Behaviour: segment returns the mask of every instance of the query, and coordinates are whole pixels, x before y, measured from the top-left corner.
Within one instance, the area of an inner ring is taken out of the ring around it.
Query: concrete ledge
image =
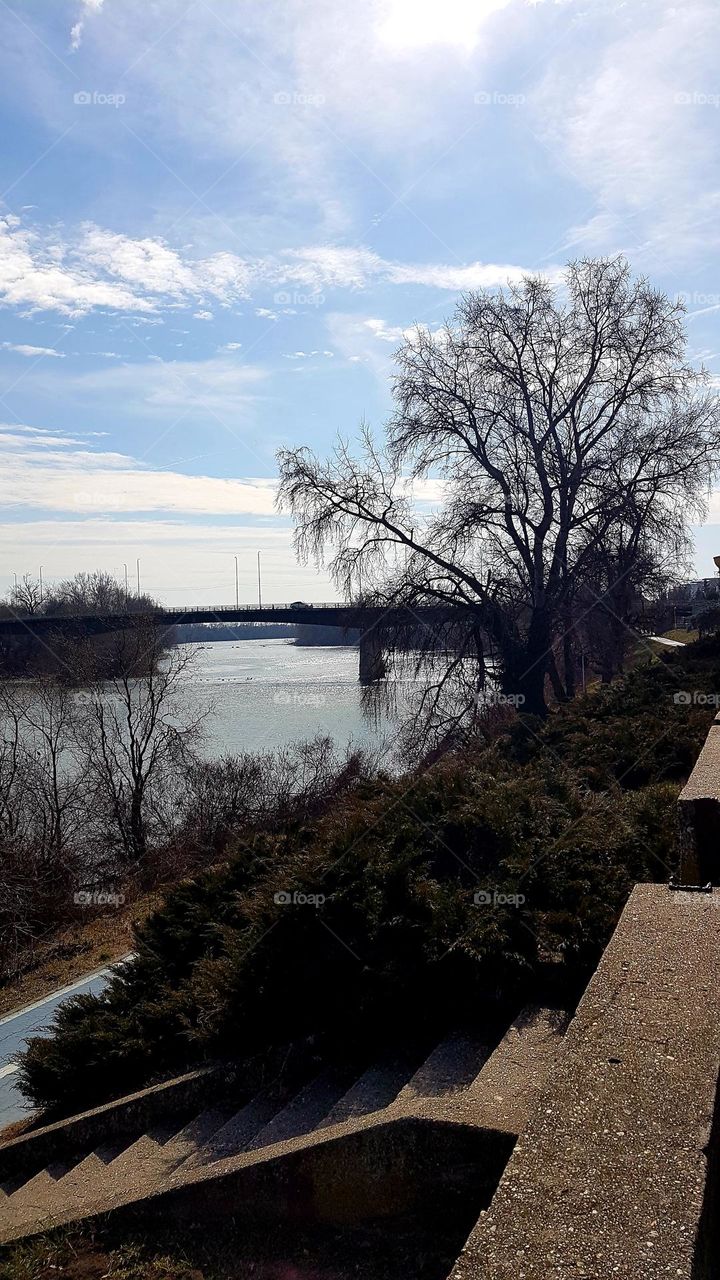
[[[712,1251],[706,1233],[714,1229],[709,1206],[713,1191],[707,1176],[720,1063],[720,896],[678,892],[659,885],[636,885],[610,943],[571,1024],[540,1099],[510,1159],[489,1210],[480,1219],[452,1273],[452,1280],[701,1280],[712,1275],[701,1259]]]
[[[29,1175],[60,1159],[85,1154],[98,1144],[112,1139],[133,1138],[167,1116],[180,1120],[193,1113],[198,1103],[205,1103],[209,1083],[226,1075],[224,1068],[210,1067],[194,1071],[36,1130],[0,1145],[0,1182]]]
[[[716,718],[688,782],[680,795],[678,804],[681,856],[681,882],[691,884],[711,882],[720,884],[720,723]]]

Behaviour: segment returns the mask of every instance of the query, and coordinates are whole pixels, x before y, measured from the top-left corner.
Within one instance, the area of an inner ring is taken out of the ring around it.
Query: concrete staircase
[[[0,1146],[0,1241],[4,1242],[141,1202],[145,1204],[198,1182],[206,1204],[213,1193],[213,1179],[235,1180],[260,1162],[296,1158],[306,1150],[356,1135],[381,1133],[389,1126],[410,1120],[494,1131],[513,1139],[520,1133],[558,1049],[567,1021],[563,1013],[543,1007],[524,1010],[496,1047],[468,1035],[450,1035],[419,1063],[398,1058],[373,1064],[358,1077],[331,1066],[289,1095],[280,1087],[269,1088],[241,1106],[220,1100],[204,1107],[197,1098],[191,1116],[172,1117],[172,1086],[160,1086],[157,1123],[146,1123],[153,1090]],[[141,1132],[119,1131],[119,1117],[137,1113],[146,1119]]]

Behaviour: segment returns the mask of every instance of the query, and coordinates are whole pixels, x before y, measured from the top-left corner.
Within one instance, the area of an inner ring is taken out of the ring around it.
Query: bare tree
[[[582,587],[590,583],[600,548],[627,539],[637,522],[646,545],[663,538],[667,555],[683,553],[687,520],[700,512],[720,459],[720,422],[716,398],[704,386],[705,379],[686,363],[682,308],[642,279],[634,280],[625,260],[580,261],[568,267],[562,288],[532,276],[504,291],[473,293],[460,300],[453,322],[434,334],[419,327],[396,355],[395,409],[382,451],[364,429],[357,458],[342,441],[329,461],[321,462],[306,449],[282,450],[279,502],[295,516],[298,554],[329,560],[336,583],[350,597],[365,596],[385,605],[442,606],[488,636],[497,652],[503,692],[523,701],[524,709],[543,715],[554,644],[562,644],[565,673],[573,672],[574,607]],[[424,513],[411,488],[430,482],[442,496],[441,505]]]
[[[40,612],[43,604],[43,595],[39,582],[33,579],[30,574],[25,574],[20,582],[15,585],[10,594],[10,603],[13,610],[23,615],[30,615]]]
[[[106,808],[114,836],[115,850],[123,866],[143,866],[154,838],[168,838],[174,801],[182,794],[184,773],[208,712],[193,714],[188,711],[184,685],[195,654],[188,645],[166,654],[161,637],[155,627],[141,624],[116,639],[123,648],[123,671],[106,679],[97,667],[88,683],[87,704],[81,732],[89,773],[95,784],[98,803]],[[112,671],[118,666],[110,657],[108,665]]]
[[[92,855],[85,838],[93,824],[88,802],[86,774],[76,752],[76,704],[70,689],[49,675],[29,682],[6,682],[0,685],[0,962],[4,973],[12,972],[43,931],[73,916],[72,893],[80,870]]]
[[[92,572],[80,572],[56,585],[45,595],[44,612],[51,614],[73,614],[89,612],[104,614],[150,611],[158,607],[157,602],[148,595],[129,595],[122,584],[111,574],[105,571],[96,570]]]
[[[33,786],[35,807],[42,830],[37,833],[39,841],[52,858],[55,868],[66,863],[69,871],[86,811],[84,773],[79,757],[77,740],[78,708],[76,694],[64,683],[49,674],[33,680],[27,692],[22,710],[23,749],[27,757]]]

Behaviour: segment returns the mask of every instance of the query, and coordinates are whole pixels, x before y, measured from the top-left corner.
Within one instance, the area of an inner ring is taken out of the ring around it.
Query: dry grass
[[[0,987],[0,1017],[26,1006],[121,958],[132,949],[132,921],[143,919],[159,904],[162,894],[158,891],[136,899],[108,913],[95,916],[83,923],[77,922],[37,943],[24,971],[20,976]]]
[[[444,1280],[479,1211],[465,1204],[459,1222],[432,1222],[432,1230],[419,1218],[395,1219],[342,1229],[323,1227],[291,1227],[278,1221],[269,1236],[266,1230],[236,1232],[231,1228],[177,1232],[175,1239],[168,1233],[113,1241],[103,1234],[91,1236],[74,1231],[63,1231],[9,1248],[0,1260],[0,1280],[126,1280],[350,1280],[397,1280],[397,1276],[411,1276],[413,1280]]]

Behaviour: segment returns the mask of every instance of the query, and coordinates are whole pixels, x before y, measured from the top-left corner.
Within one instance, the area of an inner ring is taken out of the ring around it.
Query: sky
[[[306,443],[322,453],[365,420],[380,432],[391,406],[392,353],[409,326],[441,324],[462,290],[503,285],[531,270],[555,275],[574,257],[625,252],[634,269],[686,303],[689,357],[720,379],[720,4],[713,0],[293,0],[0,0],[0,504],[0,594],[26,571],[51,581],[97,567],[134,578],[139,557],[142,589],[169,603],[233,603],[237,555],[240,600],[255,599],[257,551],[261,552],[264,600],[333,599],[328,575],[294,561],[291,522],[275,511],[276,449]],[[696,573],[709,576],[720,545],[720,494],[696,537]]]

